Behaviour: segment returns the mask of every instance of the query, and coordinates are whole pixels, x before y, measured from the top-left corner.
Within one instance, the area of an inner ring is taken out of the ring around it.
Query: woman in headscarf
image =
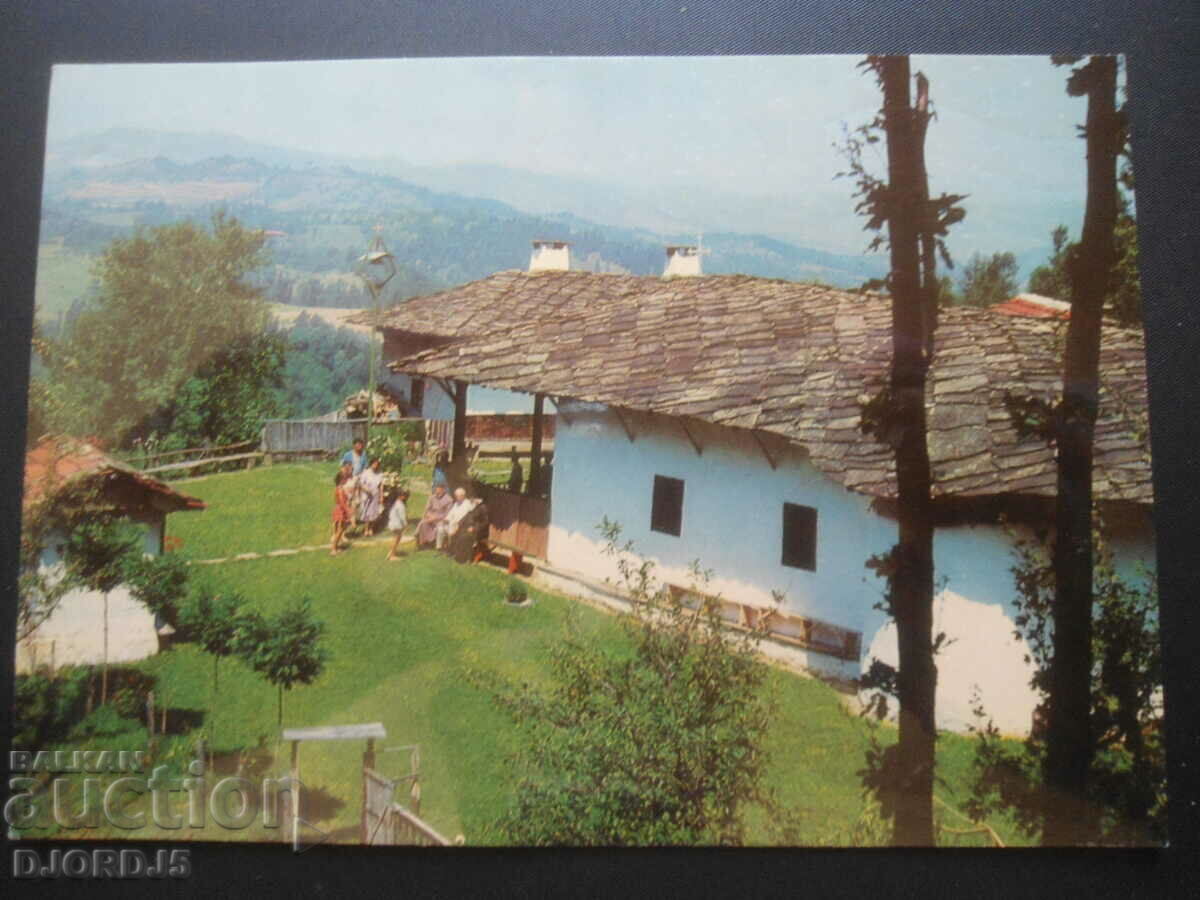
[[[438,536],[439,526],[443,523],[453,504],[453,499],[446,491],[445,486],[439,484],[433,489],[418,527],[417,535],[418,547],[423,547],[435,544]]]
[[[381,459],[374,457],[367,468],[358,476],[358,490],[359,494],[358,519],[364,526],[366,535],[373,535],[376,523],[383,511],[383,474],[381,470]]]

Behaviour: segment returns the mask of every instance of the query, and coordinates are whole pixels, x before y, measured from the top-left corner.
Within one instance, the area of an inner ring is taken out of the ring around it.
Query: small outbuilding
[[[43,438],[26,456],[22,505],[27,525],[23,540],[30,539],[29,517],[53,511],[55,504],[68,503],[78,494],[69,488],[90,488],[96,501],[143,527],[145,554],[158,555],[164,551],[166,516],[173,512],[205,509],[203,501],[190,496],[115,459],[88,442],[60,435]],[[51,612],[33,631],[17,642],[16,671],[29,672],[43,666],[56,667],[71,664],[96,664],[103,661],[103,597],[95,592],[79,589],[68,592]],[[126,662],[141,659],[158,652],[160,623],[122,586],[108,594],[108,662]],[[53,528],[40,538],[37,566],[51,576],[63,566],[63,549],[68,536],[59,528]]]

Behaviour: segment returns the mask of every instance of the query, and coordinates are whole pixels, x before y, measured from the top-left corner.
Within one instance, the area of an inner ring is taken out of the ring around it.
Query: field
[[[61,240],[39,245],[35,294],[35,308],[40,321],[50,321],[68,310],[73,302],[84,295],[92,279],[91,268],[95,261],[94,257],[62,248]]]
[[[579,629],[609,649],[620,649],[625,639],[613,616],[558,595],[532,590],[533,606],[515,609],[501,602],[508,576],[489,566],[461,566],[435,553],[410,551],[400,562],[386,563],[386,543],[362,541],[335,559],[322,550],[194,567],[194,578],[222,591],[237,590],[262,612],[273,612],[301,595],[311,598],[315,615],[325,623],[329,663],[317,683],[288,692],[284,706],[285,728],[382,721],[387,731],[377,768],[396,776],[408,771],[408,754],[394,748],[420,745],[423,817],[445,835],[463,834],[468,845],[499,843],[493,823],[511,801],[519,775],[509,762],[521,736],[484,686],[500,678],[544,683],[549,649],[562,636],[568,609],[577,608]],[[767,683],[777,706],[770,777],[786,804],[805,812],[804,844],[873,843],[885,836],[865,810],[858,775],[871,732],[830,685],[773,668]],[[168,530],[182,554],[196,560],[320,544],[328,541],[332,464],[309,463],[214,475],[179,483],[179,487],[208,501],[208,510],[171,516]],[[192,727],[161,742],[156,757],[173,765],[185,765],[196,735],[204,731],[223,760],[218,769],[230,769],[238,751],[247,751],[251,771],[283,773],[286,748],[276,757],[276,691],[236,659],[220,663],[219,693],[214,695],[212,658],[186,643],[138,664],[157,679],[161,699]],[[305,817],[340,841],[358,840],[361,741],[304,744],[301,751],[301,776],[306,788]],[[67,736],[61,747],[120,748],[146,745],[146,728],[103,707]],[[966,737],[945,734],[939,743],[940,803],[961,808],[970,771],[971,747]],[[210,827],[202,831],[180,830],[162,836],[183,839],[272,839],[257,825],[235,833]],[[1022,843],[1009,821],[991,822],[1007,843]],[[944,835],[945,843],[984,844],[981,835]],[[962,828],[969,823],[939,804],[947,825]],[[894,740],[894,730],[882,725],[878,733],[884,744]],[[761,822],[751,828],[756,841],[766,840]],[[410,515],[418,514],[424,495],[410,501]]]

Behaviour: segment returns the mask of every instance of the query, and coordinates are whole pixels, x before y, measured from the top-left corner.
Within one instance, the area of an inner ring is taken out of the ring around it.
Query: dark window
[[[783,503],[783,514],[782,565],[816,571],[817,509],[797,504]]]
[[[410,403],[410,416],[419,417],[422,415],[425,384],[423,379],[414,377],[411,382]]]
[[[681,534],[682,511],[684,488],[683,480],[664,476],[656,475],[654,479],[653,499],[651,517],[651,530],[677,536]]]

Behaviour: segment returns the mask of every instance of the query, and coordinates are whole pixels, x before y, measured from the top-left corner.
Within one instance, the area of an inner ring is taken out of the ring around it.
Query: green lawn
[[[400,562],[387,564],[385,543],[360,543],[335,559],[322,551],[197,567],[194,577],[221,589],[239,589],[263,612],[272,612],[301,595],[312,598],[314,614],[326,623],[329,664],[315,685],[294,689],[285,699],[284,726],[299,727],[382,721],[387,731],[377,767],[394,776],[407,771],[408,755],[387,748],[420,744],[424,817],[447,836],[463,833],[471,845],[499,841],[489,826],[506,807],[519,776],[508,762],[519,734],[470,672],[478,673],[485,684],[499,676],[536,682],[546,678],[549,648],[560,638],[568,610],[578,606],[580,627],[613,649],[625,641],[614,617],[563,597],[533,590],[534,606],[513,609],[501,601],[508,576],[492,567],[462,567],[435,553],[411,553]],[[868,739],[868,726],[844,708],[836,691],[821,682],[773,669],[768,684],[779,705],[771,742],[775,762],[769,776],[787,804],[806,811],[805,844],[848,843],[864,808],[857,774]],[[324,542],[328,538],[332,463],[277,466],[192,480],[180,486],[210,503],[208,511],[171,515],[168,532],[183,539],[182,553],[196,559]],[[220,698],[213,699],[211,658],[193,646],[183,645],[138,664],[158,678],[159,692],[170,707],[197,711],[220,753],[262,744],[268,753],[276,748],[275,690],[234,659],[221,663]],[[357,841],[362,742],[304,744],[301,757],[302,778],[310,799],[305,816],[343,841]],[[144,728],[102,710],[79,728],[68,745],[93,748],[142,746],[147,738]],[[968,740],[947,734],[940,742],[941,799],[960,807],[971,762]],[[198,834],[185,829],[165,836],[189,839],[264,839],[261,828],[232,833],[210,827]],[[168,738],[159,757],[184,765],[194,733]],[[1020,843],[1009,822],[992,822],[1007,842]],[[980,837],[948,837],[946,843],[982,844]],[[413,499],[409,512],[418,514],[423,496]],[[894,730],[884,725],[883,740],[894,740]]]

